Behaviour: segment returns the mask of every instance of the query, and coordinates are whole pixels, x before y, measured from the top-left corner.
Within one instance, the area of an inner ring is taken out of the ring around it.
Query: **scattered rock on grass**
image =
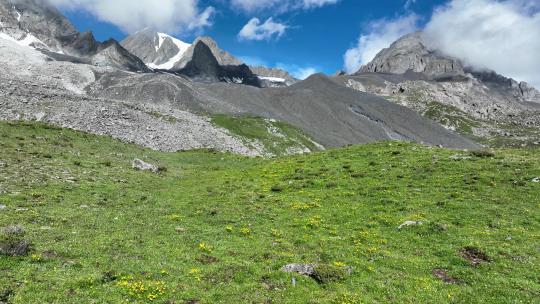
[[[400,230],[405,227],[412,226],[416,226],[423,225],[423,222],[419,221],[405,221],[405,222],[401,224],[398,228]]]
[[[532,181],[534,183],[540,183],[540,177],[535,177],[537,178],[533,178]]]
[[[463,258],[467,260],[474,266],[476,266],[482,263],[486,263],[491,261],[491,258],[486,254],[476,247],[468,246],[466,247],[465,247],[460,250],[460,254]]]
[[[150,171],[154,173],[159,173],[159,168],[153,164],[147,163],[139,159],[135,159],[132,163],[133,170],[134,169],[144,171]]]
[[[472,159],[472,157],[463,155],[461,154],[456,154],[449,157],[451,158],[449,159],[458,161],[461,160],[465,160]]]
[[[315,265],[311,264],[290,264],[283,266],[281,270],[284,272],[293,273],[300,273],[298,274],[309,276],[313,275]]]
[[[437,278],[448,284],[457,284],[458,282],[458,280],[456,278],[449,276],[445,269],[433,269],[432,274]]]
[[[337,281],[343,280],[352,273],[353,269],[352,267],[339,266],[322,264],[321,265],[313,264],[289,264],[284,266],[281,270],[285,272],[292,273],[296,273],[307,276],[312,278],[320,284],[325,284]]]
[[[3,210],[7,208],[6,205],[1,205],[0,203],[0,210]]]
[[[24,238],[26,233],[23,227],[16,225],[11,225],[13,226],[8,226],[1,229],[0,240],[0,254],[11,256],[23,256],[27,255],[30,251],[31,247],[31,243]]]

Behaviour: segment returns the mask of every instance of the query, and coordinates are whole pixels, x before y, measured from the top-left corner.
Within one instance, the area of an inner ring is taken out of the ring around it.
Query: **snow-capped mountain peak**
[[[182,41],[168,34],[157,32],[150,28],[146,28],[130,36],[123,41],[122,40],[122,45],[131,52],[142,60],[149,67],[153,69],[158,69],[167,70],[172,69],[175,64],[181,59],[191,44]]]

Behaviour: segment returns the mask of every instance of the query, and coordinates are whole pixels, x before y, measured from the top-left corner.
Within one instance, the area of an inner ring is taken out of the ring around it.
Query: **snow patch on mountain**
[[[16,15],[17,22],[20,22],[21,17],[22,17],[21,13],[14,8],[14,11],[17,16]]]
[[[169,38],[178,47],[179,51],[176,55],[170,58],[167,62],[160,64],[151,63],[147,63],[147,66],[152,69],[159,69],[168,70],[173,68],[176,63],[180,61],[184,54],[191,45],[169,35],[162,33],[157,33],[156,49],[156,53],[160,50],[163,45],[164,41]]]
[[[42,41],[31,34],[27,32],[24,36],[19,39],[17,39],[5,33],[0,32],[0,38],[14,42],[22,46],[30,47],[35,48],[43,48],[48,49],[48,47]]]
[[[283,78],[273,77],[265,77],[257,76],[262,80],[266,80],[272,82],[281,83],[285,83],[286,81],[287,80]]]

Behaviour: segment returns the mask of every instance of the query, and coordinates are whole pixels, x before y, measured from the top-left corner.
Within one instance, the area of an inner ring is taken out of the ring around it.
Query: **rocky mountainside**
[[[111,136],[157,149],[170,151],[200,148],[210,148],[250,155],[270,155],[267,151],[274,150],[255,138],[248,138],[232,131],[242,127],[242,117],[254,117],[250,122],[257,121],[258,134],[272,139],[270,144],[285,143],[284,153],[307,152],[316,149],[385,140],[404,140],[455,148],[479,148],[478,144],[406,108],[371,94],[344,87],[334,79],[319,74],[287,87],[262,89],[261,76],[254,73],[250,67],[240,64],[229,54],[218,49],[216,44],[207,38],[201,38],[188,47],[173,70],[148,70],[143,61],[113,40],[102,43],[96,41],[91,33],[68,32],[62,34],[53,34],[50,38],[34,36],[40,40],[57,42],[58,48],[51,44],[42,49],[23,44],[11,36],[0,39],[0,63],[3,68],[0,105],[0,118],[9,120],[20,119],[35,119],[61,126]],[[149,49],[143,49],[139,55],[159,65],[161,60]],[[168,37],[158,35],[157,51],[169,41]],[[233,117],[220,126],[213,121],[218,117]],[[147,39],[156,52],[156,36]],[[30,9],[18,7],[22,13],[21,21]],[[284,76],[274,69],[269,77]],[[287,137],[301,132],[306,135],[298,135],[297,141]],[[50,21],[63,16],[43,18]],[[34,5],[46,5],[33,1]],[[148,73],[132,73],[138,70]]]
[[[443,52],[429,49],[422,33],[418,32],[403,37],[379,53],[372,62],[362,67],[359,72],[352,75],[341,75],[336,77],[337,82],[354,89],[378,95],[410,108],[429,118],[434,119],[448,128],[489,143],[519,145],[540,142],[540,120],[539,111],[540,93],[529,85],[500,75],[492,71],[479,71],[463,65],[460,60],[444,55]]]
[[[42,0],[1,0],[0,5],[0,37],[13,41],[21,45],[34,47],[48,53],[52,52],[57,60],[84,62],[101,66],[107,66],[134,71],[148,72],[149,70],[141,60],[127,51],[116,41],[112,39],[102,43],[97,41],[91,32],[79,33],[71,23],[53,6]]]
[[[169,35],[157,32],[148,28],[131,35],[121,42],[122,46],[143,60],[149,68],[163,70],[178,71],[184,69],[188,63],[192,60],[195,48],[199,42],[204,43],[209,48],[220,66],[241,66],[243,62],[226,51],[220,48],[216,42],[210,37],[199,37],[191,44],[186,43]],[[257,67],[249,66],[250,71],[259,77],[260,86],[269,87],[281,87],[290,85],[298,81],[284,70],[259,66]]]

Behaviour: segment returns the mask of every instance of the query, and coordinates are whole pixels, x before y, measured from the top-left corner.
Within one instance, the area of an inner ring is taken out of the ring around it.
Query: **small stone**
[[[5,205],[0,205],[0,210],[3,210],[7,208],[7,206]]]
[[[419,221],[405,221],[405,222],[401,224],[398,228],[400,230],[405,227],[412,226],[416,226],[423,225],[423,222]]]
[[[457,160],[455,161],[461,160],[465,160],[472,159],[472,157],[463,155],[461,154],[456,154],[449,157],[452,160]]]
[[[531,182],[536,183],[540,183],[540,177],[537,177],[531,180],[533,181]]]
[[[156,166],[145,162],[139,159],[135,159],[132,163],[132,164],[133,169],[144,171],[150,171],[154,173],[158,173],[159,172],[159,168]]]
[[[24,212],[30,210],[27,208],[17,208],[16,211],[19,212]]]
[[[314,274],[315,265],[311,264],[289,264],[284,266],[280,269],[284,272],[291,273],[298,273],[302,275],[310,276]]]
[[[183,233],[186,232],[186,229],[182,227],[177,227],[176,226],[175,231],[179,233]]]

